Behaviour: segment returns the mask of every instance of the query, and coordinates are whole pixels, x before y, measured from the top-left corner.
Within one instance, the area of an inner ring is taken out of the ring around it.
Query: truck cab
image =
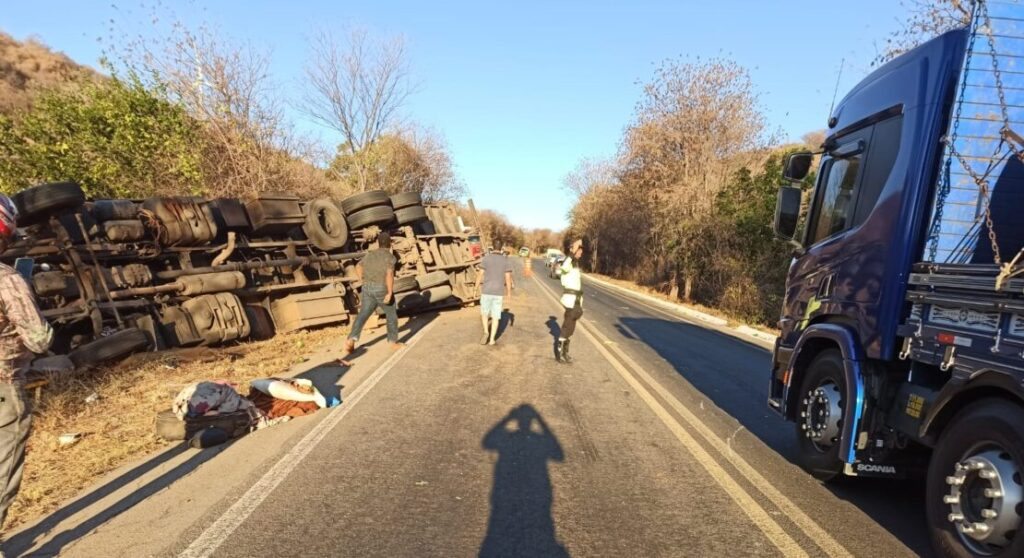
[[[769,379],[768,406],[794,424],[798,464],[817,478],[826,482],[840,476],[897,478],[924,475],[927,480],[925,511],[934,548],[941,556],[1024,556],[1024,536],[1016,537],[1024,518],[1024,289],[1024,162],[1024,139],[1013,127],[1024,126],[1024,72],[1014,72],[1007,61],[1024,57],[1024,6],[975,1],[972,26],[944,33],[878,68],[852,89],[830,114],[826,139],[817,152],[791,153],[783,166],[787,184],[780,188],[775,223],[776,235],[794,245]],[[814,160],[818,168],[812,184],[807,183]]]
[[[840,101],[829,119],[829,132],[822,148],[816,182],[807,199],[807,214],[801,231],[797,231],[797,217],[805,194],[799,187],[787,186],[780,191],[777,230],[796,245],[788,276],[769,392],[769,405],[793,420],[800,414],[799,403],[813,386],[802,389],[809,381],[801,372],[809,360],[828,350],[839,351],[844,370],[850,369],[848,391],[854,397],[863,397],[861,364],[867,359],[892,360],[897,348],[896,330],[905,311],[904,301],[910,267],[919,257],[927,223],[927,210],[942,153],[941,138],[947,126],[968,34],[961,29],[943,35],[875,70]],[[856,421],[846,423],[836,445],[845,464],[855,462],[851,453]],[[787,173],[809,164],[810,154],[795,154],[787,162]]]

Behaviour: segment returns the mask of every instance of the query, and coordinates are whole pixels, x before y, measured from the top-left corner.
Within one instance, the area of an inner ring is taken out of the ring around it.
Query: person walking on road
[[[367,320],[379,308],[385,313],[387,324],[387,339],[393,349],[398,349],[402,346],[398,340],[397,312],[394,303],[394,270],[397,258],[392,254],[390,235],[386,232],[381,232],[378,237],[378,248],[368,251],[357,266],[357,275],[362,283],[360,294],[361,307],[346,342],[346,353],[351,354],[355,349],[356,343]],[[346,361],[342,361],[346,365],[350,364]]]
[[[49,324],[40,313],[26,280],[14,269],[0,262],[0,525],[2,525],[11,504],[17,495],[22,479],[25,451],[31,425],[31,411],[23,387],[26,372],[34,354],[44,354],[51,344],[53,333]],[[17,210],[11,199],[0,193],[0,253],[6,250],[15,233]]]
[[[556,350],[556,359],[561,362],[568,363],[572,362],[569,352],[570,339],[574,332],[576,323],[583,314],[582,305],[582,279],[579,262],[583,255],[583,239],[577,239],[572,244],[568,255],[557,270],[563,290],[560,301],[565,309],[564,317]]]
[[[483,258],[477,278],[477,284],[481,285],[481,297],[480,302],[482,323],[484,332],[481,341],[482,345],[495,345],[497,333],[504,305],[504,296],[511,300],[512,280],[512,267],[511,260],[501,252],[501,245],[500,241],[495,240],[491,252]]]

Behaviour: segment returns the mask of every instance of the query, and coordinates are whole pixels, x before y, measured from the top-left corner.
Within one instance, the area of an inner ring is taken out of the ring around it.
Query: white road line
[[[737,339],[744,342],[751,343],[766,349],[771,349],[774,345],[774,337],[770,341],[755,334],[749,333],[741,330],[742,326],[735,328],[713,324],[709,322],[703,322],[695,318],[687,317],[656,306],[643,300],[637,296],[630,296],[636,293],[618,293],[590,278],[590,286],[602,291],[603,294],[616,297],[629,299],[638,305],[650,311],[667,317],[675,321],[692,325]]]
[[[783,531],[784,540],[774,540],[767,530],[782,529],[739,484],[715,462],[714,458],[683,429],[678,422],[650,393],[633,374],[641,378],[722,456],[726,459],[752,484],[830,557],[843,558],[852,556],[847,550],[760,474],[726,443],[634,361],[591,324],[580,323],[580,328],[604,356],[678,438],[757,525],[788,556],[788,543],[797,544]],[[557,299],[549,287],[542,284],[543,289],[550,300],[558,305]],[[797,546],[797,556],[807,554]],[[624,364],[633,370],[631,375]],[[611,355],[613,350],[618,359]],[[703,458],[710,459],[706,464]]]
[[[435,324],[436,320],[425,326],[408,341],[406,347],[392,355],[370,376],[359,385],[342,405],[331,410],[329,415],[309,432],[251,487],[219,518],[211,525],[186,549],[180,554],[178,558],[209,558],[226,540],[257,508],[266,498],[297,466],[318,444],[399,361]]]

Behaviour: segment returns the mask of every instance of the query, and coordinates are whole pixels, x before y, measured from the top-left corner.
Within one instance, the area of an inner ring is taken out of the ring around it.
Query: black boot
[[[560,346],[560,352],[561,362],[568,363],[572,363],[572,359],[570,356],[569,351],[570,339],[566,339],[561,341]]]

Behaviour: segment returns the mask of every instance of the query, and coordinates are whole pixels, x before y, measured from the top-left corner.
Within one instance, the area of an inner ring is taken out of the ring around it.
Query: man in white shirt
[[[570,338],[574,332],[576,323],[583,314],[582,305],[582,279],[579,262],[583,255],[583,239],[578,239],[573,242],[568,255],[557,270],[563,290],[563,294],[560,300],[565,310],[556,352],[556,359],[560,362],[568,363],[572,362],[569,352]]]

